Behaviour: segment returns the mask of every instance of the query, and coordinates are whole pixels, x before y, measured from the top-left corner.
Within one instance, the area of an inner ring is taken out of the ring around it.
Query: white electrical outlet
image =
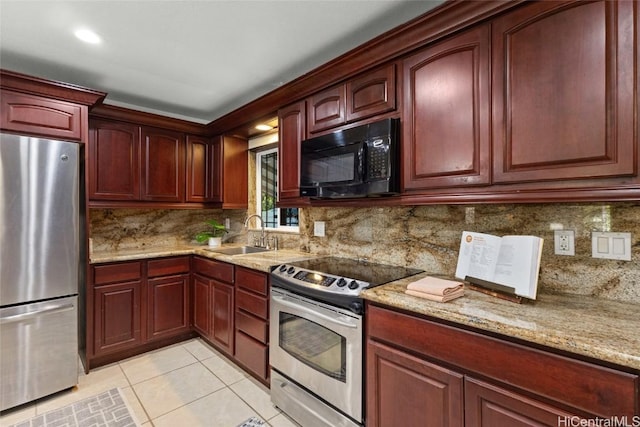
[[[319,237],[324,237],[325,235],[325,222],[323,221],[314,221],[314,236]]]
[[[225,218],[224,223],[224,225],[227,230],[231,228],[231,225],[230,218]]]
[[[560,255],[575,256],[575,245],[574,230],[554,230],[554,246],[556,255]]]

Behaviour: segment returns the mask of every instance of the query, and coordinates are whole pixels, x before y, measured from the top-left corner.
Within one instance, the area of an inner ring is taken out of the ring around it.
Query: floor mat
[[[118,387],[89,398],[84,399],[61,408],[38,415],[30,419],[8,427],[132,427],[138,427],[139,425]]]

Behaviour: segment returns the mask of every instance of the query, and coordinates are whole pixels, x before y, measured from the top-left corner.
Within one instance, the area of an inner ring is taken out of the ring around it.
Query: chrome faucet
[[[260,220],[261,228],[260,247],[266,247],[266,235],[264,221],[261,216],[256,214],[251,214],[253,215],[248,216],[246,220],[245,219],[244,227],[248,229],[249,221],[254,217]]]

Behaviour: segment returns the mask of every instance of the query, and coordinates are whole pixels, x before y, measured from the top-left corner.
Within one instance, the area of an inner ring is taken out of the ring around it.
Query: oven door
[[[308,299],[278,288],[271,288],[270,321],[270,365],[276,370],[329,403],[359,423],[362,419],[362,365],[363,361],[362,346],[362,317],[349,311]]]

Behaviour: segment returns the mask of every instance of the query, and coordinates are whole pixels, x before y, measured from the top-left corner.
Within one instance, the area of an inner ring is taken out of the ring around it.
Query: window
[[[277,194],[278,170],[278,153],[277,148],[261,151],[256,153],[256,202],[257,214],[263,218],[265,227],[282,230],[299,231],[298,212],[298,208],[276,208]]]

